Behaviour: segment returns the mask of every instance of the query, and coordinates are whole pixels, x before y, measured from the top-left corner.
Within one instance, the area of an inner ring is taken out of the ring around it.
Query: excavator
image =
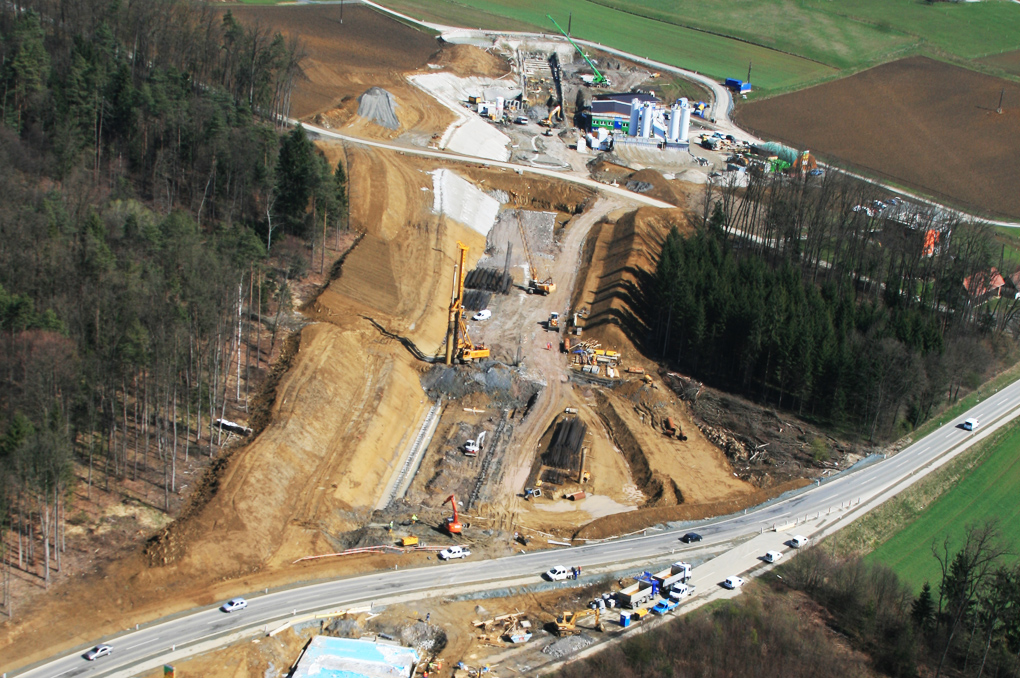
[[[817,162],[813,155],[809,151],[805,150],[802,154],[798,155],[793,164],[792,171],[798,176],[802,176],[805,174],[817,169]]]
[[[453,516],[447,518],[444,526],[447,532],[451,535],[460,535],[462,532],[463,526],[459,521],[459,517],[455,495],[456,494],[451,494],[442,504],[451,503],[453,510]]]
[[[445,365],[452,365],[454,360],[462,363],[466,363],[485,358],[490,357],[490,349],[483,344],[474,344],[471,339],[463,315],[464,311],[463,307],[464,285],[466,274],[466,257],[469,247],[458,241],[457,245],[459,249],[459,266],[455,267],[453,287],[449,312],[449,319]]]
[[[558,115],[560,120],[562,119],[561,110],[561,106],[557,105],[551,111],[547,119],[540,120],[539,124],[544,127],[551,128],[555,125],[554,120]]]
[[[547,295],[555,292],[556,286],[551,277],[544,278],[541,282],[536,279],[537,272],[526,232],[520,214],[519,209],[517,212],[517,221],[528,265],[528,271],[530,278],[527,282],[526,290],[528,294],[537,294]]]
[[[556,634],[560,636],[578,635],[582,631],[577,625],[577,621],[591,615],[595,615],[595,629],[601,632],[605,632],[605,627],[601,620],[601,610],[597,608],[593,610],[584,610],[576,612],[570,612],[566,611],[556,618],[555,622],[556,626]]]

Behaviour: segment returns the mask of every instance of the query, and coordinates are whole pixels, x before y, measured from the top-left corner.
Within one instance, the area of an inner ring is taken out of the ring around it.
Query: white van
[[[797,548],[801,548],[807,545],[809,541],[808,538],[800,535],[795,535],[790,539],[789,543],[792,547]]]
[[[963,428],[968,431],[972,431],[977,429],[979,425],[979,420],[975,418],[968,418],[963,424]]]

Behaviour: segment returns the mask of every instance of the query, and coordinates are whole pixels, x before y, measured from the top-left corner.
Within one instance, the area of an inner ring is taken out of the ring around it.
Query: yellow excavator
[[[474,344],[471,339],[463,315],[464,282],[466,277],[466,257],[469,247],[458,241],[457,245],[459,249],[459,265],[455,267],[449,318],[445,364],[452,365],[454,360],[463,363],[490,357],[490,349],[483,344]]]
[[[595,615],[595,629],[601,632],[605,632],[605,627],[601,620],[601,612],[599,608],[575,612],[570,612],[566,611],[556,618],[556,635],[561,636],[578,635],[582,630],[577,626],[577,622],[581,619],[591,615]]]
[[[517,221],[528,265],[528,273],[530,277],[526,284],[526,290],[528,294],[536,294],[547,295],[555,292],[556,286],[551,277],[547,277],[540,281],[536,279],[540,276],[539,275],[535,265],[528,239],[520,214],[520,209],[517,212]]]
[[[554,120],[558,115],[560,120],[562,119],[561,110],[561,106],[557,105],[551,111],[547,119],[540,120],[540,125],[544,127],[551,128],[555,125]]]

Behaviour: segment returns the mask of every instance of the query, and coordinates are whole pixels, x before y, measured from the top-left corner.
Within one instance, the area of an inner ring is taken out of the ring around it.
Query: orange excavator
[[[455,495],[451,494],[442,504],[451,503],[453,510],[453,516],[446,519],[445,527],[447,532],[451,535],[462,533],[463,526],[459,521],[459,517]]]

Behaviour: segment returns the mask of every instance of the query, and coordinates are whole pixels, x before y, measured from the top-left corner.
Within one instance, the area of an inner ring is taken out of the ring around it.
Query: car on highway
[[[764,560],[770,563],[775,563],[783,557],[783,553],[778,551],[767,551],[764,557]]]
[[[659,615],[664,615],[676,608],[679,604],[677,600],[669,599],[664,599],[657,602],[651,609],[652,612]]]
[[[483,309],[472,316],[472,319],[476,321],[482,321],[487,320],[491,318],[492,314],[491,310],[487,309]]]
[[[471,551],[463,546],[455,545],[441,551],[437,556],[442,560],[447,560],[465,558],[471,555]]]
[[[111,654],[113,649],[110,645],[102,644],[95,647],[84,654],[84,658],[89,661],[93,661],[99,658],[107,656]]]
[[[729,576],[722,584],[722,586],[730,590],[734,590],[742,586],[745,582],[745,580],[738,576]]]
[[[567,568],[563,566],[555,566],[549,570],[543,575],[551,581],[567,580],[571,575],[571,571]]]
[[[795,548],[801,548],[805,546],[809,543],[809,539],[801,535],[795,535],[788,541],[789,545]]]
[[[703,537],[699,533],[689,532],[680,537],[680,541],[686,543],[701,542]]]
[[[234,598],[222,605],[220,609],[224,612],[228,613],[245,609],[247,606],[246,600],[242,598]]]
[[[975,418],[969,418],[965,420],[962,426],[964,430],[971,431],[976,430],[979,426],[979,420]]]

